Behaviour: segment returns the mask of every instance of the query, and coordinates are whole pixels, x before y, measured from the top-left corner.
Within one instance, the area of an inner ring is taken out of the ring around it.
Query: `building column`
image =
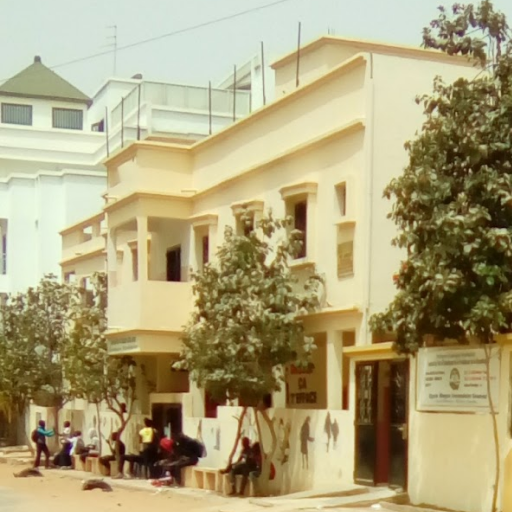
[[[343,353],[342,340],[340,333],[336,331],[327,331],[327,408],[332,409],[341,410],[343,402],[342,360]]]
[[[307,231],[306,246],[306,256],[307,260],[312,261],[316,261],[315,254],[316,247],[315,242],[315,237],[317,228],[316,221],[317,201],[316,188],[314,193],[307,193],[307,212],[306,227]]]
[[[115,228],[110,228],[112,229],[108,229],[107,236],[107,270],[108,282],[109,288],[116,286],[117,282],[117,234]]]
[[[148,220],[146,216],[137,216],[137,238],[138,280],[144,282],[148,280]]]

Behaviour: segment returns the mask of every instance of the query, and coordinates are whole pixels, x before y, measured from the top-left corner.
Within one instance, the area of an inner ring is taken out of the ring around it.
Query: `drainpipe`
[[[373,225],[373,187],[374,165],[374,133],[375,111],[375,103],[373,57],[373,53],[369,53],[369,72],[367,90],[367,111],[369,115],[366,122],[367,126],[366,134],[367,138],[367,142],[366,147],[369,152],[369,156],[366,165],[366,177],[367,193],[366,200],[367,228],[367,269],[366,276],[367,280],[364,315],[364,344],[371,344],[371,336],[368,324],[370,312],[372,285],[372,247]]]

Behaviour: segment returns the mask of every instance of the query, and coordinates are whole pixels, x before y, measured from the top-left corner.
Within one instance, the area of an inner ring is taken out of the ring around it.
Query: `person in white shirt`
[[[70,456],[72,457],[75,455],[81,455],[85,447],[85,444],[82,437],[82,433],[80,431],[76,431],[71,439],[71,443],[72,445],[70,453]]]

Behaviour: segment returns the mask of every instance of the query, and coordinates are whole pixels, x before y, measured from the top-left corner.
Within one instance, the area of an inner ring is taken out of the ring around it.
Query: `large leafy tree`
[[[51,274],[43,278],[37,287],[30,288],[25,292],[9,296],[1,311],[0,374],[0,392],[17,412],[21,412],[31,399],[42,405],[61,408],[69,398],[62,377],[62,363],[60,355],[66,340],[66,321],[70,292],[69,286],[60,283]]]
[[[137,378],[135,361],[129,357],[109,357],[107,343],[105,335],[107,326],[107,279],[105,273],[97,273],[92,276],[89,288],[73,286],[68,316],[68,341],[63,348],[62,355],[64,376],[71,394],[75,397],[84,399],[97,406],[98,424],[101,425],[101,404],[103,403],[118,417],[120,425],[119,432],[122,433],[133,415],[136,398],[136,390]]]
[[[433,93],[417,99],[424,108],[425,120],[421,131],[414,140],[406,144],[410,162],[401,176],[391,181],[383,194],[394,202],[390,216],[399,229],[393,244],[403,249],[407,256],[395,278],[398,291],[386,312],[373,318],[373,330],[391,330],[397,335],[396,346],[400,352],[415,353],[427,335],[441,342],[449,338],[464,343],[475,340],[484,346],[489,361],[491,345],[496,334],[509,331],[512,321],[512,57],[511,32],[504,15],[494,9],[491,2],[486,0],[476,6],[456,4],[450,9],[440,8],[439,16],[424,31],[424,46],[454,55],[467,56],[481,69],[473,80],[461,78],[448,85],[439,78],[435,79]],[[490,406],[496,444],[496,474],[492,510],[496,510],[499,475],[499,449],[495,411],[491,399]]]
[[[256,419],[259,412],[268,426],[273,440],[263,470],[262,479],[265,480],[275,448],[276,438],[272,422],[261,405],[266,395],[280,389],[284,380],[283,367],[290,362],[305,360],[315,347],[313,339],[305,336],[303,326],[297,317],[319,308],[318,287],[321,278],[313,271],[301,286],[288,266],[290,261],[299,252],[303,242],[301,231],[289,230],[290,220],[276,220],[270,212],[253,230],[250,217],[244,212],[241,223],[248,225],[243,234],[238,234],[229,226],[225,227],[224,242],[218,251],[215,261],[206,265],[201,272],[194,274],[195,309],[184,333],[181,366],[189,370],[191,379],[219,402],[237,399],[243,404],[255,407]]]

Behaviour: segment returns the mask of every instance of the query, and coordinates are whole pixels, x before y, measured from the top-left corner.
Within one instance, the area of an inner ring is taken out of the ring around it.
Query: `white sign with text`
[[[488,394],[486,355],[485,349],[464,347],[456,348],[439,348],[424,348],[419,350],[417,362],[417,410],[422,411],[487,412],[490,410]],[[493,404],[497,409],[499,401],[499,386],[501,353],[499,348],[493,348],[490,352],[490,388]]]

